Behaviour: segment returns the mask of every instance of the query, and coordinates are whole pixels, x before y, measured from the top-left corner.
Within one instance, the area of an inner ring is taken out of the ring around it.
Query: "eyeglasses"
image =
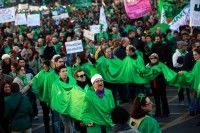
[[[77,76],[82,78],[87,75],[84,74]]]
[[[156,58],[149,58],[150,60],[154,59],[158,59]]]

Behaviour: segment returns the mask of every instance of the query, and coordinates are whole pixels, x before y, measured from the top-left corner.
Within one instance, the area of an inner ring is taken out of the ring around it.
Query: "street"
[[[179,103],[177,93],[177,89],[172,87],[168,87],[167,90],[167,95],[169,104],[170,112],[170,116],[167,118],[157,118],[158,121],[162,129],[163,133],[199,133],[200,129],[200,125],[198,128],[196,125],[200,120],[200,116],[195,116],[193,117],[189,116],[187,104],[187,99],[185,95],[185,105]],[[42,110],[38,103],[39,115],[39,119],[33,121],[33,128],[32,126],[33,133],[44,133],[44,127],[42,119]],[[127,103],[123,104],[121,105],[127,109],[131,106]],[[152,98],[151,98],[152,100],[154,99]]]

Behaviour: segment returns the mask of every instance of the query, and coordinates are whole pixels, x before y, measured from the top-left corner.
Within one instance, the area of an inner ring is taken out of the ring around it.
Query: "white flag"
[[[165,11],[166,10],[162,7],[161,17],[160,22],[161,23],[166,23],[167,25],[167,19]]]
[[[174,17],[173,21],[168,25],[170,25],[170,29],[173,30],[178,30],[180,26],[185,25],[189,25],[190,15],[190,5],[188,5],[175,17]]]
[[[100,13],[99,24],[103,26],[102,31],[107,31],[108,26],[105,14],[104,7],[102,6],[100,10]]]
[[[190,26],[200,26],[200,0],[191,0],[190,3]]]

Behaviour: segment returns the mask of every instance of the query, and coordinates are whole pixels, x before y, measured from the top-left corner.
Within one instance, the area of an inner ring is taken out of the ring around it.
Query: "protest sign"
[[[84,32],[83,36],[93,41],[94,41],[94,33],[91,32],[87,30],[84,30]]]
[[[18,10],[28,10],[29,6],[28,3],[26,4],[18,4]]]
[[[40,7],[38,6],[29,6],[29,10],[32,11],[39,11]]]
[[[91,25],[90,27],[90,31],[95,34],[100,33],[100,25]]]
[[[0,9],[0,23],[3,23],[15,21],[15,11],[16,11],[15,7],[10,7],[12,8],[8,8]]]
[[[30,14],[28,15],[27,16],[27,26],[40,26],[40,14]]]
[[[78,52],[82,52],[83,50],[82,40],[76,40],[78,41],[65,42],[65,43],[67,54],[77,53]]]
[[[26,25],[27,23],[27,19],[25,13],[21,14],[16,14],[15,19],[15,25]]]

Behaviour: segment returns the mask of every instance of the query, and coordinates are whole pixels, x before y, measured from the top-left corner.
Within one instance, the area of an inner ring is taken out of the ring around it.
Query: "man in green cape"
[[[51,99],[51,107],[54,111],[59,112],[61,120],[62,120],[64,127],[64,133],[72,133],[73,131],[73,125],[72,120],[69,114],[63,114],[61,113],[66,113],[71,109],[67,108],[70,106],[71,101],[71,97],[70,93],[73,88],[75,81],[73,81],[73,78],[69,78],[67,75],[66,67],[63,65],[59,66],[56,71],[58,73],[59,77],[53,84],[51,94],[52,92]]]

